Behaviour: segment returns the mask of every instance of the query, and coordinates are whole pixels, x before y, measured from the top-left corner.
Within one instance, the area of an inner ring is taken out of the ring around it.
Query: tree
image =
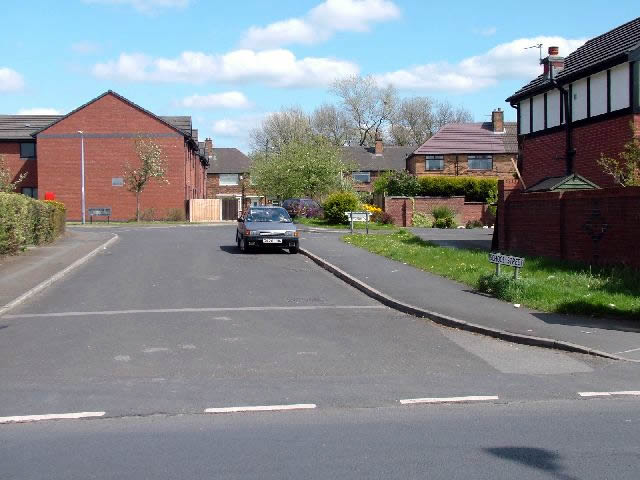
[[[433,109],[435,105],[434,100],[429,97],[410,97],[402,100],[394,113],[391,126],[389,133],[394,144],[399,145],[420,145],[426,141],[433,133],[434,129],[434,113]]]
[[[263,152],[254,152],[250,172],[251,178],[255,188],[263,195],[274,197],[280,200],[295,197],[307,197],[318,199],[335,189],[339,188],[343,172],[349,171],[350,167],[341,160],[339,149],[322,136],[313,136],[305,141],[295,141],[283,145],[280,151],[267,154]]]
[[[311,127],[314,134],[324,136],[335,146],[342,146],[348,142],[353,133],[352,129],[350,128],[348,120],[344,112],[340,110],[334,105],[326,103],[314,110],[311,117]]]
[[[10,193],[15,191],[18,184],[22,182],[27,176],[27,173],[21,173],[12,183],[11,178],[11,173],[7,162],[5,156],[0,155],[0,193]]]
[[[449,101],[445,100],[438,103],[435,110],[434,117],[433,127],[431,135],[435,134],[438,130],[448,123],[468,123],[473,121],[473,115],[463,107],[460,106],[456,108]]]
[[[341,99],[343,110],[351,125],[358,134],[359,145],[372,144],[376,134],[381,133],[383,128],[391,119],[397,103],[397,94],[395,88],[391,85],[384,88],[379,87],[373,76],[360,77],[359,74],[334,81],[330,91]]]
[[[624,151],[618,154],[618,158],[614,158],[601,154],[601,158],[597,162],[605,172],[613,177],[616,183],[624,187],[631,186],[640,186],[640,141],[637,130],[632,121],[630,125],[632,133],[632,139],[624,145]]]
[[[311,127],[308,115],[299,107],[290,107],[269,115],[263,120],[261,126],[255,129],[250,132],[250,141],[253,152],[263,152],[267,150],[275,152],[279,152],[284,145],[294,142],[304,142],[311,134]]]
[[[150,181],[155,179],[157,182],[168,184],[169,182],[166,177],[168,168],[166,157],[161,147],[148,138],[141,138],[135,139],[135,149],[137,156],[137,165],[132,165],[127,161],[124,166],[124,176],[127,188],[131,192],[135,193],[136,197],[136,221],[140,221],[140,195]]]

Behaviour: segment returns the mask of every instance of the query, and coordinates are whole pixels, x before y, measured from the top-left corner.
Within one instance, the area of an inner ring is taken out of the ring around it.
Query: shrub
[[[344,212],[358,210],[359,206],[359,201],[357,195],[352,192],[334,192],[328,196],[323,206],[325,218],[331,223],[338,224],[344,224],[349,223]]]
[[[176,222],[181,221],[185,221],[186,217],[185,212],[183,209],[177,208],[173,208],[168,210],[167,215],[167,220],[170,221],[174,221]]]
[[[430,216],[426,214],[419,212],[413,212],[412,222],[413,226],[418,227],[424,227],[428,228],[432,226],[432,220]]]
[[[418,181],[418,196],[441,196],[445,197],[458,196],[464,196],[466,201],[488,202],[492,197],[493,191],[497,196],[497,179],[489,178],[467,177],[441,177],[423,176]]]
[[[438,228],[456,228],[455,216],[456,212],[450,208],[446,206],[437,206],[432,211],[432,215],[434,219],[433,227]]]
[[[14,254],[31,244],[37,245],[52,241],[59,235],[64,232],[66,209],[62,203],[50,201],[40,201],[18,194],[0,193],[0,254]]]
[[[363,191],[357,191],[356,193],[359,199],[360,203],[365,204],[370,204],[373,200],[373,195],[371,192]]]
[[[392,196],[414,196],[418,195],[419,189],[418,181],[416,177],[406,171],[402,170],[403,171],[396,171],[386,172],[374,181],[374,192],[379,193],[385,193]]]
[[[393,219],[392,215],[387,212],[381,211],[380,212],[376,212],[372,214],[370,218],[372,222],[389,225],[393,223]]]
[[[376,213],[381,213],[383,210],[380,208],[374,205],[368,204],[363,204],[362,207],[365,210],[373,214]]]
[[[145,221],[154,221],[155,219],[155,209],[153,208],[148,208],[143,211],[140,215],[140,220]]]
[[[468,229],[479,228],[483,226],[483,223],[479,220],[475,220],[471,221],[471,220],[466,223],[465,228]]]
[[[483,274],[478,280],[477,287],[479,291],[490,294],[500,299],[511,302],[517,301],[523,298],[526,289],[530,282],[523,278],[516,280],[509,274],[496,275],[492,273]]]

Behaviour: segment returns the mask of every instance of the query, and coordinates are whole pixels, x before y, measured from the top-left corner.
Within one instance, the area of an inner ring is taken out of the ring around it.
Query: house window
[[[425,171],[441,170],[445,169],[444,168],[444,159],[443,155],[426,155],[425,166]]]
[[[229,186],[238,185],[239,181],[238,174],[220,174],[219,181],[219,185],[224,186]]]
[[[37,199],[38,197],[38,192],[37,188],[28,187],[24,187],[21,189],[21,193],[29,197]]]
[[[468,168],[471,170],[493,170],[493,160],[492,155],[468,155]]]
[[[124,179],[121,177],[113,177],[112,180],[112,186],[115,187],[122,187],[124,184]]]
[[[20,158],[26,158],[30,159],[35,158],[35,143],[20,143]]]
[[[352,175],[352,180],[356,183],[370,183],[370,172],[364,172],[360,171],[362,172],[353,172]]]

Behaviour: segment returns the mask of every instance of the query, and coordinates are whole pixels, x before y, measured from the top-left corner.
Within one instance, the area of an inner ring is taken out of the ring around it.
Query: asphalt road
[[[105,412],[103,419],[0,425],[0,471],[12,478],[212,478],[273,478],[424,478],[425,470],[437,478],[498,478],[638,478],[638,456],[640,437],[637,426],[640,396],[615,395],[605,399],[583,398],[578,392],[640,390],[636,364],[520,346],[442,327],[387,309],[330,275],[304,257],[277,250],[240,255],[234,244],[234,226],[208,227],[118,228],[119,241],[63,280],[0,320],[0,417],[72,412]],[[298,403],[317,404],[316,410],[271,413],[204,415],[205,408]],[[401,399],[456,396],[497,396],[483,405],[401,405]],[[614,450],[619,446],[623,464],[601,462],[607,448],[596,452],[593,470],[575,445],[596,451],[591,434]],[[635,430],[616,438],[617,425],[626,426],[629,419]],[[617,473],[609,477],[595,474],[607,466]],[[556,431],[545,445],[545,424]],[[472,475],[476,460],[482,474]]]

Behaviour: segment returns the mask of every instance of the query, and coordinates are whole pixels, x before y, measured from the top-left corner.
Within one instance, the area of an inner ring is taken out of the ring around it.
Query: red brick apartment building
[[[209,160],[200,152],[197,135],[189,116],[157,116],[112,91],[108,91],[64,116],[34,116],[0,115],[0,155],[7,156],[12,174],[17,178],[22,171],[28,175],[18,188],[24,194],[43,199],[46,192],[52,192],[56,198],[67,206],[67,220],[81,220],[81,156],[84,143],[86,208],[111,207],[113,221],[135,219],[135,195],[127,190],[124,184],[124,163],[136,164],[135,140],[140,137],[150,139],[162,148],[168,163],[167,184],[151,181],[141,195],[141,211],[153,209],[155,218],[164,218],[175,209],[183,213],[188,199],[206,198],[206,168]]]

